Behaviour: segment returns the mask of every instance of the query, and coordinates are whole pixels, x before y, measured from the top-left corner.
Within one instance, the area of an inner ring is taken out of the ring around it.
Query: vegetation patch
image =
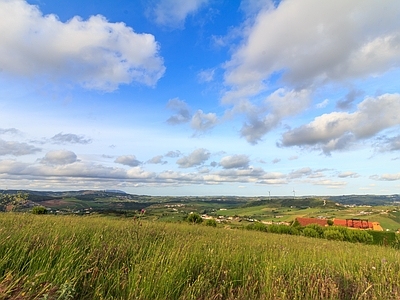
[[[194,226],[186,222],[178,223],[154,222],[143,220],[141,216],[129,217],[35,215],[31,214],[1,213],[0,218],[0,287],[1,299],[398,299],[400,295],[400,253],[395,248],[316,239],[293,234],[289,236],[270,233],[279,231],[281,227],[256,224],[252,226],[255,230],[226,230],[222,227],[212,228],[204,223]],[[299,234],[300,229],[286,226]]]

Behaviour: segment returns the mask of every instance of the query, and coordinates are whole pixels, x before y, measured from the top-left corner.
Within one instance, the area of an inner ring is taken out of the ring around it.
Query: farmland
[[[230,196],[208,197],[157,197],[145,195],[133,195],[117,191],[86,191],[64,192],[47,192],[21,191],[29,195],[30,205],[21,211],[29,211],[33,205],[43,205],[52,213],[75,214],[101,213],[100,214],[133,216],[142,210],[146,211],[144,218],[148,220],[166,222],[182,222],[191,211],[217,219],[226,226],[240,227],[247,222],[256,220],[269,223],[292,222],[297,217],[306,217],[339,218],[343,219],[356,218],[379,222],[386,231],[397,231],[400,227],[400,195],[381,196],[367,195],[312,197],[240,197]],[[4,193],[15,193],[19,191],[0,191],[0,195]]]

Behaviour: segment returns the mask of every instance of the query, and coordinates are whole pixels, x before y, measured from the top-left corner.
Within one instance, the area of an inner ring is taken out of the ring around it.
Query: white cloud
[[[338,175],[339,178],[356,178],[360,176],[360,175],[355,172],[347,171],[348,172],[343,172]]]
[[[306,167],[304,168],[298,169],[294,171],[293,171],[289,174],[289,178],[293,179],[296,178],[300,178],[304,176],[308,176],[312,174],[313,172],[310,167]]]
[[[193,116],[191,122],[191,126],[197,133],[200,132],[204,132],[209,130],[213,128],[218,123],[218,119],[215,113],[205,113],[201,110],[198,110]]]
[[[115,159],[115,163],[120,163],[118,164],[126,165],[131,167],[135,167],[140,165],[141,163],[139,160],[138,161],[134,155],[122,155],[124,156],[120,156]]]
[[[331,188],[339,188],[344,186],[348,184],[347,182],[341,181],[334,181],[327,179],[325,180],[321,180],[310,182],[315,185],[320,185],[327,186]]]
[[[42,163],[54,165],[64,165],[73,163],[77,161],[77,157],[75,153],[71,151],[65,150],[54,150],[54,151],[47,152],[45,156],[41,161]]]
[[[204,148],[200,148],[195,150],[190,154],[179,159],[178,159],[176,163],[182,168],[187,168],[200,165],[202,164],[210,158],[210,152]]]
[[[400,180],[400,173],[396,173],[394,174],[384,174],[380,176],[376,175],[371,176],[370,178],[375,180],[384,181],[393,181]]]
[[[163,74],[165,70],[163,62],[158,53],[159,46],[152,34],[137,34],[123,23],[110,23],[101,15],[91,16],[87,21],[75,16],[64,24],[54,15],[43,15],[37,7],[20,0],[11,1],[7,0],[0,0],[0,27],[2,34],[0,41],[0,64],[4,72],[17,76],[21,76],[33,78],[43,76],[52,80],[64,80],[82,85],[86,88],[107,91],[115,90],[120,84],[127,84],[135,82],[153,86]]]
[[[74,134],[67,134],[59,133],[54,136],[51,139],[52,142],[62,144],[68,143],[73,144],[88,144],[92,142],[93,141],[89,138],[86,138],[83,136],[78,135]]]
[[[380,151],[384,152],[387,151],[399,151],[400,149],[400,135],[396,135],[398,136],[388,137],[383,137],[379,138],[377,143],[376,144],[376,145]]]
[[[225,169],[240,168],[247,168],[249,164],[249,159],[247,155],[235,155],[231,156],[226,156],[221,159],[219,164]]]
[[[158,0],[158,2],[152,11],[151,17],[155,17],[154,21],[158,24],[169,27],[178,28],[183,27],[185,19],[188,15],[193,14],[202,6],[208,2],[208,0]]]
[[[310,103],[310,90],[288,91],[282,88],[275,91],[266,98],[263,105],[260,108],[248,102],[242,101],[237,105],[235,107],[236,112],[241,112],[246,113],[248,120],[243,125],[240,131],[241,136],[245,138],[250,144],[257,144],[262,138],[266,134],[277,126],[285,118],[299,113],[305,109]],[[260,116],[268,109],[271,112],[265,116]]]
[[[167,157],[171,158],[175,158],[181,156],[181,152],[178,150],[174,151],[169,151],[164,155]]]
[[[326,107],[329,103],[329,99],[326,99],[316,105],[317,108],[321,109]]]
[[[0,128],[0,134],[10,134],[15,135],[20,133],[20,131],[18,129],[14,128],[5,128],[7,129]]]
[[[1,139],[0,140],[0,156],[5,155],[21,156],[24,155],[33,154],[41,151],[42,149],[36,147],[32,145],[25,143],[18,142],[14,141],[5,141]]]
[[[207,70],[203,70],[198,73],[198,79],[200,83],[209,82],[213,81],[214,79],[215,69],[209,69]]]
[[[275,164],[280,162],[282,160],[278,158],[276,158],[272,160],[272,163]]]
[[[334,112],[317,117],[310,123],[294,129],[290,130],[283,134],[282,143],[283,146],[314,146],[321,149],[327,154],[334,150],[347,149],[351,144],[363,139],[370,138],[383,130],[400,124],[400,116],[397,111],[400,111],[400,94],[385,94],[375,98],[369,97],[364,100],[358,105],[358,110],[352,113],[342,112]]]
[[[176,112],[176,114],[170,117],[167,121],[168,124],[175,125],[183,123],[186,123],[190,121],[191,115],[189,107],[185,101],[181,100],[178,98],[173,98],[175,99],[170,99],[167,104],[167,108]]]
[[[165,164],[168,162],[163,160],[163,156],[162,155],[158,155],[154,157],[147,161],[147,163],[154,164]]]
[[[389,70],[400,66],[400,17],[400,7],[396,0],[390,0],[382,2],[371,0],[330,0],[324,1],[302,0],[281,1],[276,8],[269,2],[259,11],[256,17],[244,31],[248,34],[239,47],[236,47],[230,61],[226,64],[225,83],[232,88],[226,96],[235,99],[254,95],[263,90],[270,79],[280,74],[285,84],[296,89],[315,86],[330,82],[340,82],[347,79],[356,78],[362,78],[383,73]]]

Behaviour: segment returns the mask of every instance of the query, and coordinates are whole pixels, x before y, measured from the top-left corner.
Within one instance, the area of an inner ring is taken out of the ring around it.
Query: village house
[[[367,220],[361,219],[336,219],[336,218],[332,220],[333,222],[332,226],[342,226],[347,227],[352,229],[369,230],[379,231],[383,231],[383,229],[380,224],[379,222],[371,222]],[[302,227],[306,226],[310,224],[317,224],[321,226],[329,226],[328,222],[329,220],[328,219],[318,218],[301,218],[300,217],[296,218],[296,220]]]

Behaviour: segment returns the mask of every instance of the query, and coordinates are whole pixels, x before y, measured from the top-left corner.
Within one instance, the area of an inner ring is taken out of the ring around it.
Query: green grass
[[[138,219],[94,216],[60,216],[2,213],[0,220],[0,299],[306,299],[400,299],[400,252],[391,248],[322,240],[297,236],[288,236],[251,231],[216,228],[199,225],[139,221]]]

